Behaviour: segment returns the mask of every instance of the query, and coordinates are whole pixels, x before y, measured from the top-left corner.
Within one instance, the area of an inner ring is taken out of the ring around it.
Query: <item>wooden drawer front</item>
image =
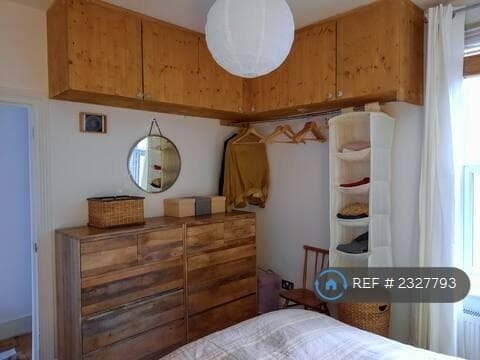
[[[224,246],[224,223],[222,222],[220,223],[216,223],[205,225],[192,226],[187,228],[187,254],[193,254],[218,248]]]
[[[85,279],[82,283],[82,315],[88,315],[115,308],[129,303],[136,300],[163,292],[180,288],[184,285],[184,268],[183,259],[180,258],[155,264],[151,266],[144,266],[139,269],[133,268],[128,271],[119,271],[116,279],[114,274],[108,274],[102,277]],[[129,272],[133,273],[129,276]]]
[[[224,237],[225,241],[229,241],[248,238],[255,237],[255,218],[250,218],[248,219],[243,219],[227,221],[225,222]]]
[[[82,358],[85,360],[125,360],[150,359],[157,359],[179,346],[185,343],[185,321],[181,319],[172,322],[166,325],[152,329],[137,336],[121,341],[87,354]]]
[[[194,314],[237,299],[252,294],[256,293],[256,276],[255,245],[247,245],[241,247],[229,249],[207,254],[199,255],[188,259],[188,298],[189,314]]]
[[[138,235],[138,259],[140,263],[147,263],[149,262],[163,260],[176,257],[183,256],[183,228],[180,228],[151,232]]]
[[[190,255],[236,246],[247,244],[255,242],[255,218],[250,218],[248,219],[243,219],[231,220],[224,222],[205,225],[191,226],[187,228],[187,254]]]
[[[169,323],[184,318],[184,292],[182,290],[172,293],[147,299],[101,315],[83,319],[82,324],[83,346],[83,352],[88,353],[103,347],[139,334],[146,331]]]
[[[137,236],[124,236],[126,237],[113,238],[99,241],[89,242],[81,244],[81,276],[83,277],[102,274],[111,271],[136,265],[137,263],[137,254],[138,250],[137,245]]]
[[[256,295],[251,295],[224,305],[223,305],[193,316],[189,318],[188,337],[189,342],[212,333],[226,328],[235,324],[256,316]]]

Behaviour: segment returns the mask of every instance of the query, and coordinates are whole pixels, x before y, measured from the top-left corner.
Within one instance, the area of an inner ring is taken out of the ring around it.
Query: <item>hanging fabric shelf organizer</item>
[[[393,266],[391,242],[391,161],[395,122],[393,118],[381,112],[351,112],[334,117],[329,121],[330,183],[330,267],[380,266]],[[356,202],[369,203],[369,217],[357,220],[343,220],[337,218],[337,214],[346,206]],[[338,245],[351,243],[355,238],[368,231],[368,252],[363,254],[351,254],[337,250]],[[362,191],[350,191],[343,189],[339,189],[339,184],[352,183],[368,177],[371,183],[364,186]],[[360,142],[370,143],[370,147],[353,153],[342,150],[346,144]]]

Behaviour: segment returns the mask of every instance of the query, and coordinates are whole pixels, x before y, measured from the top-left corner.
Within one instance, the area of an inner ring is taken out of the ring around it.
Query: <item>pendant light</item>
[[[208,49],[217,63],[227,71],[235,75],[246,78],[253,78],[267,74],[279,67],[284,61],[290,52],[294,37],[294,20],[290,9],[285,0],[216,0],[208,12],[206,28],[206,38]]]

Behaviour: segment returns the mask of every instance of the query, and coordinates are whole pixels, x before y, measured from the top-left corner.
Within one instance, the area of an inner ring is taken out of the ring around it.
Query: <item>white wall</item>
[[[0,87],[30,90],[39,93],[47,94],[48,84],[48,74],[46,44],[47,39],[46,28],[46,15],[43,11],[14,3],[7,0],[0,0]]]
[[[29,134],[28,113],[26,108],[11,106],[0,103],[0,162],[1,166],[0,187],[3,191],[1,198],[0,221],[0,339],[17,335],[21,332],[29,332],[31,327],[29,325],[32,308],[31,295],[31,249],[30,226],[30,194],[29,171]],[[16,323],[26,323],[26,328],[17,329]]]
[[[49,122],[51,162],[51,182],[53,201],[53,219],[55,228],[87,224],[87,197],[117,194],[129,194],[145,196],[145,215],[149,217],[163,215],[163,199],[169,197],[217,194],[223,139],[231,133],[231,128],[220,126],[218,120],[204,119],[99,106],[57,101],[49,101]],[[181,173],[176,183],[166,192],[159,194],[147,194],[138,189],[130,179],[127,170],[127,159],[131,146],[148,133],[151,121],[155,116],[163,134],[175,143],[180,153],[182,164]],[[108,133],[104,135],[80,133],[78,129],[78,118],[81,111],[105,113],[108,118]]]

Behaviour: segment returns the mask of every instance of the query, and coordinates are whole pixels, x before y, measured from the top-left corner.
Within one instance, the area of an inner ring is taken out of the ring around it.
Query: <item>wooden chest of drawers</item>
[[[86,227],[57,230],[56,236],[58,359],[142,359],[157,358],[183,344],[256,315],[256,266],[255,221],[254,214],[241,212],[178,219],[167,217],[148,219],[145,225],[104,230]]]

